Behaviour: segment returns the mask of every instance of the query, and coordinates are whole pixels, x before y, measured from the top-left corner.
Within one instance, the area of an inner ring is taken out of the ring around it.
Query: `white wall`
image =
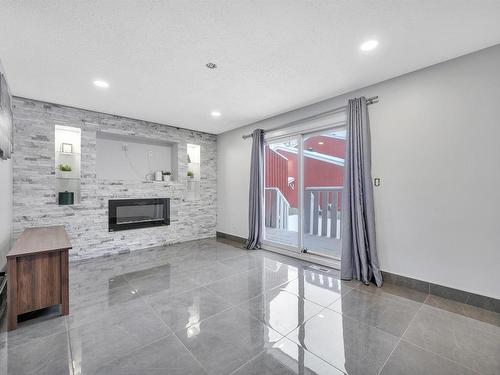
[[[12,174],[12,159],[4,160],[0,160],[0,270],[2,270],[6,263],[6,253],[9,251],[11,243],[12,223],[12,183],[13,179]],[[3,69],[1,62],[0,63],[0,72],[6,75]]]
[[[243,237],[247,236],[247,210],[251,139],[244,140],[240,137],[258,127],[266,129],[346,104],[346,98],[363,95],[367,97],[378,95],[380,102],[369,107],[372,133],[372,175],[382,178],[381,186],[375,189],[377,240],[381,268],[386,271],[500,299],[500,285],[498,281],[500,260],[500,44],[490,48],[284,114],[218,136],[218,188],[218,231]]]

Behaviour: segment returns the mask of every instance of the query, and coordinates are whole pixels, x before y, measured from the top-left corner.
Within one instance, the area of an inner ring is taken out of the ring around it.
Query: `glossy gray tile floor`
[[[6,334],[4,321],[0,338],[0,374],[75,375],[84,374],[121,375],[153,374],[195,375],[338,374],[500,374],[500,314],[475,308],[388,284],[382,288],[339,280],[337,271],[322,272],[307,262],[263,251],[247,251],[230,244],[209,239],[82,262],[70,266],[70,316],[59,317],[57,308],[49,309],[36,318],[22,322],[17,330]]]

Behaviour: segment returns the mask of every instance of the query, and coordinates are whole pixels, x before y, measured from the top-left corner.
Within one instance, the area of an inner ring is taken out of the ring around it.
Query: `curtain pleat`
[[[262,212],[263,208],[264,190],[263,172],[264,166],[263,162],[264,152],[264,133],[262,129],[256,129],[252,134],[253,141],[252,146],[249,191],[249,215],[248,219],[249,231],[248,238],[245,245],[247,249],[257,249],[261,247],[263,232],[263,225],[262,220],[263,216]]]
[[[341,277],[345,280],[357,279],[366,284],[373,280],[377,286],[381,287],[383,282],[379,264],[376,246],[374,200],[371,170],[371,140],[366,98],[362,97],[349,100],[347,108],[347,132],[344,187],[342,197],[342,243],[341,266]]]

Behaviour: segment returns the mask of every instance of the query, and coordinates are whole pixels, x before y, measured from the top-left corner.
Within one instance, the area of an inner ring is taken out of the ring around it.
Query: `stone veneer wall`
[[[153,123],[20,98],[13,98],[14,122],[13,186],[14,190],[13,207],[13,234],[17,238],[24,228],[34,226],[65,225],[73,245],[70,255],[71,260],[81,259],[215,236],[216,226],[216,136],[209,134]],[[96,178],[96,131],[104,131],[178,142],[178,181],[171,183],[157,183],[141,181],[101,180]],[[82,132],[81,155],[81,204],[60,207],[56,202],[55,183],[54,125],[80,127]],[[171,199],[171,225],[158,227],[108,233],[108,198],[144,198],[148,197],[167,197]],[[201,196],[199,200],[189,200],[187,186],[187,164],[186,143],[201,145],[201,179],[200,186]]]

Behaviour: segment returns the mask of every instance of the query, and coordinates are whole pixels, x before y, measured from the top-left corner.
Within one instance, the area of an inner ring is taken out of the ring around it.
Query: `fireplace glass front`
[[[127,199],[109,200],[109,232],[113,231],[142,228],[155,226],[166,225],[170,225],[169,210],[169,198],[151,198],[149,199]]]

